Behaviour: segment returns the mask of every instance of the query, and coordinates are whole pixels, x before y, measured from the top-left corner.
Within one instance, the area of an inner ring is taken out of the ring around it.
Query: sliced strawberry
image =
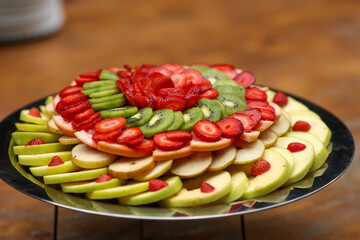
[[[140,68],[141,71],[147,70],[147,71],[151,69],[152,68],[158,67],[156,65],[148,64],[142,64]]]
[[[148,107],[150,104],[149,99],[146,98],[148,97],[146,97],[141,93],[135,93],[134,98],[138,104],[140,108]]]
[[[211,184],[205,182],[201,184],[200,189],[202,193],[210,193],[214,191],[215,190],[215,186],[214,188]]]
[[[200,86],[200,93],[203,93],[211,89],[212,89],[212,85],[210,81],[206,80],[204,80],[196,85]]]
[[[36,145],[45,144],[45,143],[42,139],[36,138],[31,140],[25,145],[27,146]]]
[[[178,97],[170,96],[166,97],[168,98],[163,99],[157,107],[159,109],[170,109],[174,111],[184,111],[186,106],[186,104],[185,100]]]
[[[292,128],[293,131],[301,131],[306,132],[310,130],[311,129],[311,125],[308,122],[299,120],[300,121],[296,121]]]
[[[170,77],[173,82],[175,87],[177,88],[181,88],[185,86],[187,82],[186,74],[184,73],[174,73],[176,74],[172,74]]]
[[[143,152],[147,152],[151,153],[155,148],[155,145],[153,140],[151,139],[145,139],[139,144],[131,147],[136,151]]]
[[[149,191],[154,192],[162,189],[168,186],[168,183],[165,182],[159,179],[151,179],[149,182]]]
[[[223,70],[222,72],[229,76],[230,79],[234,79],[238,73],[238,71],[236,70]]]
[[[105,133],[103,133],[95,132],[92,136],[93,141],[97,143],[97,142],[101,141],[110,142],[115,142],[117,138],[121,135],[122,131],[121,129],[120,129]]]
[[[269,102],[263,101],[252,101],[248,103],[247,106],[248,109],[253,108],[260,109],[258,110],[263,109],[267,109],[267,110],[275,112],[274,106],[273,108],[272,106],[267,103]]]
[[[265,120],[274,121],[276,117],[275,112],[267,109],[262,108],[258,108],[259,111],[260,109],[261,115],[261,120]]]
[[[220,71],[229,70],[233,70],[235,69],[233,65],[227,64],[214,64],[210,66],[212,67],[210,68],[212,68],[216,69]]]
[[[191,141],[193,137],[194,136],[190,133],[185,131],[177,130],[173,130],[175,131],[170,131],[165,133],[166,138],[167,138],[172,141],[177,141],[184,142]]]
[[[143,72],[139,71],[136,71],[131,74],[131,78],[134,83],[140,83],[145,80],[147,74]]]
[[[183,70],[183,69],[182,65],[178,64],[164,64],[160,67],[165,68],[171,72],[173,73],[178,72],[182,70]]]
[[[258,88],[254,87],[250,87],[246,89],[246,93],[245,94],[246,100],[261,101],[265,101],[267,100],[267,96],[266,92],[265,92]]]
[[[132,72],[130,71],[117,71],[118,76],[121,78],[131,77]]]
[[[132,127],[124,130],[122,134],[118,137],[117,142],[120,143],[125,143],[131,145],[137,145],[141,143],[143,141],[144,137],[144,136],[141,130],[137,127]]]
[[[242,72],[238,74],[233,78],[235,82],[236,82],[244,86],[244,88],[248,88],[255,83],[256,79],[255,75],[252,73],[248,71],[242,71]]]
[[[39,109],[35,107],[34,107],[30,109],[28,115],[34,117],[41,118],[41,115]]]
[[[75,123],[73,127],[77,130],[79,131],[82,130],[88,130],[94,128],[96,124],[102,120],[102,116],[101,116],[100,112],[97,112],[88,119],[84,121],[83,121],[78,124]]]
[[[251,116],[248,115],[244,113],[238,112],[236,113],[231,115],[228,117],[234,118],[240,121],[242,124],[244,128],[244,132],[250,132],[254,129],[256,125]]]
[[[95,112],[92,108],[88,108],[88,109],[75,115],[74,118],[73,118],[76,123],[79,123],[89,118],[93,115],[95,114]]]
[[[87,97],[82,93],[80,92],[78,93],[66,96],[62,99],[63,104],[66,105],[71,105],[76,103],[85,101]]]
[[[234,146],[238,148],[246,148],[246,147],[249,143],[244,140],[240,138],[236,138],[233,143]]]
[[[254,164],[251,169],[251,175],[258,176],[263,174],[269,170],[270,170],[271,166],[271,164],[267,161],[264,159],[258,159]]]
[[[145,96],[147,99],[149,103],[149,107],[150,107],[154,110],[156,109],[157,103],[156,99],[156,95],[150,92],[145,95]]]
[[[203,62],[198,62],[190,64],[189,65],[189,66],[198,65],[209,67],[212,66],[210,64]]]
[[[98,79],[90,78],[85,78],[79,77],[75,79],[76,84],[77,86],[81,86],[81,87],[86,83],[97,81],[98,81]]]
[[[96,183],[100,183],[107,182],[113,179],[112,178],[112,177],[106,174],[103,174],[99,176],[95,181]]]
[[[200,86],[197,85],[192,83],[191,81],[186,87],[187,88],[183,89],[185,91],[186,95],[195,94],[200,95],[200,90],[201,90]]]
[[[125,90],[123,93],[126,98],[131,105],[136,107],[141,108],[134,95],[131,91],[132,90]]]
[[[159,73],[163,75],[164,76],[169,76],[173,73],[166,68],[160,67],[152,67],[154,68],[150,68],[148,74],[157,73]]]
[[[159,90],[158,90],[157,94],[162,97],[165,98],[170,94],[172,95],[181,96],[185,97],[185,94],[183,90],[178,88],[163,88]]]
[[[193,129],[194,133],[200,140],[208,142],[215,142],[221,139],[222,132],[221,131],[221,130],[217,124],[211,121],[207,120],[200,120],[194,125]]]
[[[61,100],[56,106],[55,110],[57,111],[55,112],[61,113],[63,111],[70,110],[68,109],[74,108],[78,106],[83,103],[82,101],[76,102],[72,104],[68,105],[63,104],[63,103]]]
[[[80,86],[69,86],[65,88],[60,91],[59,96],[62,98],[66,97],[65,96],[74,94],[78,93],[82,91],[82,87]]]
[[[107,70],[113,72],[118,73],[116,72],[120,71],[120,68],[116,67],[110,67],[108,68],[107,69]]]
[[[63,111],[62,110],[61,115],[64,117],[73,116],[86,110],[90,108],[91,108],[91,103],[87,100],[77,106]]]
[[[113,118],[105,119],[99,122],[95,125],[95,130],[99,133],[106,133],[116,131],[121,129],[125,127],[126,123],[126,119],[122,117],[115,117]]]
[[[194,69],[185,69],[184,71],[183,69],[183,74],[184,72],[186,76],[187,82],[192,82],[193,84],[197,84],[203,81],[204,79],[204,78],[200,72]]]
[[[218,91],[214,89],[211,89],[205,92],[200,95],[200,98],[215,99],[216,99],[219,95]]]
[[[164,88],[174,88],[174,84],[170,77],[157,72],[147,75],[147,78],[152,80],[152,86],[154,89],[154,90],[156,94],[158,90]]]
[[[255,108],[251,108],[246,110],[241,111],[241,113],[243,113],[251,117],[255,125],[257,125],[260,120],[262,115],[260,110]]]
[[[196,102],[201,98],[200,95],[193,93],[195,94],[190,94],[186,95],[184,101],[185,99],[185,109],[189,108],[195,105]]]
[[[48,165],[49,167],[58,166],[64,164],[64,160],[63,162],[62,159],[58,156],[54,156]]]
[[[130,65],[126,64],[123,65],[123,66],[126,70],[131,71],[132,71],[132,67]]]
[[[95,80],[99,79],[99,74],[96,72],[89,72],[81,74],[78,76],[81,78],[88,78],[97,79]]]
[[[285,107],[283,106],[287,105],[288,101],[288,97],[283,93],[281,92],[277,92],[274,97],[273,100],[273,102],[277,104],[282,107]]]
[[[306,145],[302,143],[297,142],[293,142],[289,144],[288,144],[287,148],[290,152],[295,153],[293,152],[298,152],[302,151],[306,149]]]
[[[153,138],[154,140],[155,146],[161,150],[167,151],[176,150],[181,148],[184,146],[185,142],[178,141],[174,141],[170,140],[166,137],[166,133],[157,133],[159,134],[155,134]]]
[[[221,136],[225,138],[231,138],[231,139],[240,137],[244,132],[244,128],[242,122],[237,119],[229,117],[216,122],[216,124],[220,127],[222,134]]]

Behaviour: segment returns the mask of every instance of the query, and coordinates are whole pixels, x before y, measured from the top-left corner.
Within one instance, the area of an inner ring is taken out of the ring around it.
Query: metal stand
[[[54,219],[53,234],[53,240],[56,240],[57,238],[57,234],[58,218],[58,206],[54,206]]]
[[[142,240],[143,240],[143,232],[144,234],[143,229],[143,220],[140,220],[139,227],[140,225],[139,234],[139,239]]]
[[[245,220],[244,215],[240,215],[241,227],[242,236],[242,240],[246,240],[245,224]]]

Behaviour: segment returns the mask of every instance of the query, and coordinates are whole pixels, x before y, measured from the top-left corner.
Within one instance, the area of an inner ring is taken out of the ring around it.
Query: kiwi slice
[[[217,90],[220,96],[225,96],[231,94],[229,95],[240,96],[244,96],[245,94],[245,89],[239,85],[239,87],[231,85],[217,85],[213,87],[216,91]]]
[[[146,107],[139,110],[139,111],[127,119],[126,129],[127,128],[141,126],[145,124],[145,123],[149,121],[153,114],[153,110],[149,107]]]
[[[86,90],[88,89],[102,87],[108,85],[112,85],[116,83],[116,81],[114,80],[103,80],[101,81],[95,81],[86,83],[83,85],[83,89]]]
[[[226,114],[230,115],[235,113],[235,112],[244,110],[247,108],[247,104],[245,98],[246,97],[239,97],[231,95],[226,95],[228,96],[220,96],[217,98],[223,105],[225,109],[226,113]]]
[[[106,118],[122,117],[126,118],[133,115],[138,112],[138,111],[137,107],[129,106],[124,106],[122,107],[109,109],[107,110],[100,111],[100,115],[101,114],[103,118],[108,119]]]
[[[143,125],[139,127],[143,133],[145,137],[151,137],[155,135],[157,133],[163,132],[171,125],[174,120],[174,114],[172,110],[170,109],[161,109],[153,112],[153,115],[148,122],[147,122]]]
[[[109,109],[120,107],[126,104],[127,103],[126,98],[119,98],[121,99],[116,99],[104,102],[97,103],[92,105],[91,107],[96,111],[108,110]]]
[[[116,89],[105,90],[98,92],[91,93],[89,96],[91,98],[98,98],[114,95],[120,93],[120,91],[117,87]]]
[[[103,97],[99,98],[97,98],[89,99],[89,101],[93,104],[95,104],[109,101],[117,99],[125,99],[124,95],[121,93],[119,94],[117,94]]]
[[[89,95],[93,93],[98,92],[105,90],[117,89],[118,88],[116,84],[110,84],[108,85],[96,88],[86,89],[88,90],[84,90],[81,92],[88,96]]]
[[[226,110],[224,106],[219,100],[215,99],[213,100],[217,102],[218,102],[221,107],[222,110],[221,119],[227,118],[228,117],[228,113],[227,115]]]
[[[184,122],[180,128],[180,130],[187,131],[192,131],[193,127],[198,121],[206,119],[205,118],[203,111],[198,107],[195,107],[188,109],[183,113],[184,121]]]
[[[107,70],[104,69],[104,71],[103,69],[99,77],[102,80],[118,80],[119,78],[118,74],[114,72]]]
[[[201,65],[194,65],[189,68],[191,68],[197,70],[208,80],[213,84],[218,81],[221,80],[231,80],[228,75],[216,69],[215,69]]]
[[[167,128],[167,132],[168,131],[178,130],[184,122],[184,118],[182,113],[181,111],[178,111],[174,112],[174,120],[171,125]]]
[[[194,107],[200,107],[203,112],[206,120],[209,120],[215,122],[219,121],[221,118],[222,113],[222,109],[218,102],[215,101],[210,99],[205,98],[198,100]]]

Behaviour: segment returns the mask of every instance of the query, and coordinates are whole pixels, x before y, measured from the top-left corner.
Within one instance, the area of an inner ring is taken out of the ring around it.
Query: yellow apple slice
[[[232,164],[236,157],[236,152],[237,150],[235,146],[234,145],[230,145],[229,147],[220,150],[214,151],[212,153],[212,161],[208,169],[206,170],[211,171],[218,171],[224,169],[228,166]]]
[[[278,138],[277,134],[273,131],[269,129],[260,134],[259,140],[261,140],[264,144],[266,149],[274,145],[276,142]]]
[[[212,158],[211,152],[195,152],[195,153],[187,157],[182,158],[178,159],[175,160],[170,171],[173,174],[181,177],[182,178],[189,178],[197,176],[205,172],[211,164]]]
[[[60,134],[64,134],[57,126],[54,121],[53,119],[50,119],[47,123],[48,130],[53,133]]]
[[[278,137],[279,137],[285,134],[290,128],[290,122],[287,118],[282,115],[283,116],[280,116],[279,120],[272,125],[269,129],[276,133]]]
[[[98,145],[92,138],[92,134],[89,133],[84,130],[82,130],[74,133],[75,137],[77,138],[83,143],[92,148],[97,149]]]
[[[72,149],[72,156],[71,161],[76,165],[82,168],[88,169],[92,169],[99,168],[107,166],[114,161],[118,157],[115,155],[111,154],[100,151],[89,147],[85,144],[82,143],[77,145]]]
[[[96,190],[92,192],[88,192],[86,195],[87,198],[96,200],[105,199],[112,199],[131,195],[147,191],[149,188],[149,182],[129,182],[124,185],[123,185],[116,187],[100,190]]]
[[[71,123],[70,122],[66,122],[62,117],[63,116],[58,115],[54,115],[53,118],[52,118],[57,127],[61,130],[60,131],[67,135],[74,136],[75,136],[74,134],[76,131],[73,127]]]
[[[62,191],[68,193],[84,193],[91,192],[97,190],[102,190],[104,189],[116,187],[125,183],[126,182],[125,180],[117,179],[111,179],[111,180],[104,182],[99,183],[95,181],[69,182],[71,183],[62,183],[61,186]]]
[[[152,156],[147,156],[149,157],[137,158],[132,158],[124,157],[117,160],[109,165],[109,174],[114,177],[116,178],[123,179],[135,178],[143,175],[149,172],[153,169],[154,169],[156,165],[154,161]]]
[[[63,173],[72,172],[80,170],[81,168],[77,166],[70,161],[67,161],[63,163],[63,164],[55,166],[51,166],[49,167],[48,165],[31,167],[29,169],[34,176],[39,177],[43,176],[56,174]]]
[[[260,131],[253,130],[255,131],[248,132],[244,132],[242,136],[240,138],[245,141],[248,142],[253,142],[258,139],[259,135],[260,135]]]
[[[190,146],[187,146],[180,149],[171,151],[164,151],[159,149],[155,149],[153,152],[153,155],[154,161],[166,161],[174,159],[176,159],[188,156],[194,153],[195,152],[191,150]]]
[[[55,113],[54,106],[53,108],[53,103],[52,102],[45,105],[45,109],[46,113],[47,113],[51,116],[53,116]]]
[[[81,143],[81,141],[76,137],[65,135],[61,136],[58,140],[60,144],[61,143],[63,145],[72,145]]]
[[[287,118],[287,121],[288,119],[290,123],[291,121],[291,117],[289,113],[284,110],[282,110],[282,115]]]
[[[293,155],[288,149],[280,147],[273,147],[269,148],[269,149],[277,152],[281,154],[289,164],[291,172],[292,171],[294,163],[295,159],[294,161],[294,157]]]
[[[264,132],[266,130],[274,124],[274,121],[266,120],[260,120],[258,124],[256,125],[255,130],[260,132]]]
[[[260,140],[257,140],[253,142],[245,145],[247,146],[245,147],[237,150],[236,158],[234,162],[232,163],[237,164],[244,164],[256,161],[262,157],[265,149],[265,147],[264,143]]]
[[[167,160],[169,161],[157,162],[156,161],[156,165],[154,169],[144,175],[139,176],[137,177],[132,178],[137,181],[146,181],[157,178],[161,176],[167,172],[171,167],[173,163],[173,160]]]
[[[63,173],[51,175],[44,176],[44,183],[47,184],[56,184],[68,182],[82,181],[95,179],[99,177],[100,175],[109,173],[108,172],[108,170],[105,166],[105,168],[94,169],[77,171],[78,172]]]
[[[190,145],[190,147],[192,151],[214,151],[219,150],[225,148],[229,146],[233,143],[233,139],[222,138],[218,141],[214,142],[209,142],[201,141],[195,137],[191,140]]]

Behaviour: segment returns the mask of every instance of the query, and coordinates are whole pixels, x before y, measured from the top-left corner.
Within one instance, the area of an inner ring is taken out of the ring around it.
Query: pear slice
[[[162,180],[169,184],[165,187],[157,191],[149,191],[143,192],[133,195],[119,198],[118,201],[120,204],[131,205],[143,205],[157,202],[170,196],[177,193],[182,187],[182,183],[179,177],[177,176],[173,176],[169,177],[166,177],[160,180]]]
[[[58,139],[59,143],[63,144],[64,145],[73,145],[81,143],[81,141],[77,138],[72,136],[64,135],[62,136]]]
[[[125,180],[115,179],[111,179],[111,180],[104,182],[98,183],[95,181],[69,182],[71,183],[62,183],[61,186],[62,191],[68,193],[82,193],[93,192],[91,191],[106,189],[116,187],[121,185],[125,183],[126,182]]]
[[[68,182],[72,182],[90,180],[98,178],[100,175],[109,173],[108,172],[108,170],[105,166],[105,168],[94,169],[88,170],[83,170],[75,172],[57,174],[44,176],[44,183],[47,184],[56,184]]]
[[[71,158],[71,151],[62,151],[60,152],[43,153],[39,154],[23,155],[18,155],[18,158],[19,164],[27,166],[37,166],[48,165],[51,161],[54,156],[58,156],[59,157],[65,162],[65,161],[69,161]]]
[[[154,161],[166,161],[174,159],[182,158],[190,155],[194,153],[195,152],[191,150],[190,146],[186,146],[182,148],[177,150],[169,151],[164,151],[159,149],[155,149],[153,152],[153,155]]]
[[[72,156],[71,161],[76,165],[82,168],[88,169],[92,169],[99,168],[107,166],[113,162],[118,157],[115,155],[111,154],[100,151],[89,147],[85,144],[82,143],[77,145],[72,149]]]
[[[244,132],[242,136],[240,138],[245,141],[251,143],[249,142],[253,142],[258,139],[259,135],[260,135],[260,131],[259,131],[253,130],[255,131],[248,132]]]
[[[156,161],[156,165],[154,169],[144,175],[135,177],[133,179],[137,181],[146,181],[157,178],[161,176],[167,172],[171,167],[173,162],[173,160],[167,160],[169,161],[157,162]]]
[[[296,152],[292,153],[294,157],[294,164],[289,178],[285,185],[289,185],[290,184],[298,181],[304,178],[305,176],[310,170],[314,162],[315,157],[313,145],[309,142],[300,138],[296,137],[280,137],[275,145],[277,147],[281,147],[287,149],[287,146],[291,143],[295,142],[299,142],[306,145],[305,149],[299,152]]]
[[[268,171],[260,175],[250,177],[250,185],[246,191],[240,199],[249,199],[265,195],[275,190],[284,184],[288,179],[290,175],[290,167],[288,163],[282,155],[277,152],[267,149],[266,149],[264,153],[263,159],[270,163],[271,167]]]
[[[17,131],[12,133],[12,136],[14,140],[17,145],[25,145],[30,141],[33,139],[38,138],[42,140],[47,143],[53,143],[57,142],[60,135],[55,134],[51,133],[39,132],[21,132]]]
[[[260,134],[259,140],[261,140],[264,144],[266,149],[272,146],[276,143],[278,137],[276,133],[273,131],[269,129]]]
[[[232,163],[237,164],[244,164],[248,163],[253,162],[261,158],[264,152],[265,148],[265,147],[264,143],[260,140],[259,139],[255,141],[246,145],[244,148],[240,149],[237,150],[236,158],[234,162]]]
[[[228,147],[217,151],[213,151],[212,154],[212,161],[208,169],[206,170],[211,171],[218,171],[224,169],[228,166],[232,164],[236,157],[237,148],[233,145],[231,145]]]
[[[255,130],[260,132],[264,132],[266,130],[274,124],[274,121],[266,120],[260,120],[258,124],[256,125]]]
[[[189,178],[197,176],[203,173],[207,170],[210,165],[212,161],[212,157],[211,152],[195,152],[195,153],[187,157],[181,158],[174,161],[171,169],[170,170],[171,173],[175,175],[179,176],[182,178]]]
[[[149,157],[137,158],[132,158],[124,157],[117,160],[109,165],[109,172],[111,176],[122,179],[135,178],[143,175],[149,172],[153,169],[154,169],[156,165],[154,161],[153,160],[152,156],[147,156]]]
[[[288,149],[280,147],[273,147],[269,148],[269,149],[277,152],[281,154],[289,164],[291,172],[292,171],[294,164],[294,157],[293,155]]]
[[[70,161],[67,161],[62,164],[57,166],[50,166],[46,165],[42,166],[38,166],[30,167],[29,169],[34,176],[38,177],[42,176],[58,174],[63,173],[72,172],[80,170],[81,168],[77,166]]]
[[[47,123],[47,127],[50,132],[58,134],[64,134],[58,127],[55,123],[53,119],[50,119]]]
[[[290,117],[293,116],[300,116],[298,115],[307,116],[311,116],[316,118],[321,119],[319,115],[313,111],[309,110],[296,110],[298,111],[293,111],[289,113]]]
[[[233,143],[233,139],[222,138],[218,141],[214,142],[208,142],[202,141],[198,139],[194,136],[190,143],[190,147],[192,151],[214,151],[219,150],[225,148],[229,146]]]
[[[219,171],[215,172],[208,172],[198,177],[191,179],[183,181],[183,188],[176,194],[162,200],[158,202],[161,206],[170,207],[186,207],[202,205],[217,201],[219,199],[224,196],[231,191],[231,177],[229,173],[225,171]],[[214,191],[207,193],[203,193],[200,188],[202,183],[207,183],[214,187]]]
[[[290,122],[287,118],[282,115],[281,115],[278,121],[273,124],[269,129],[276,133],[278,137],[279,137],[285,134],[290,128]]]
[[[63,145],[59,143],[44,143],[46,144],[32,145],[28,146],[24,145],[20,146],[13,146],[14,154],[17,155],[36,154],[45,153],[49,153],[62,151],[66,151],[71,150],[73,146],[71,145]]]
[[[16,128],[20,131],[33,132],[49,132],[49,131],[46,125],[42,125],[29,123],[15,123]]]
[[[46,125],[49,119],[42,113],[40,113],[40,118],[29,115],[29,111],[31,110],[25,109],[20,112],[20,120],[27,123],[31,123],[43,125]]]
[[[275,122],[279,119],[282,114],[282,111],[280,106],[273,102],[269,102],[269,105],[273,107],[275,110]]]

